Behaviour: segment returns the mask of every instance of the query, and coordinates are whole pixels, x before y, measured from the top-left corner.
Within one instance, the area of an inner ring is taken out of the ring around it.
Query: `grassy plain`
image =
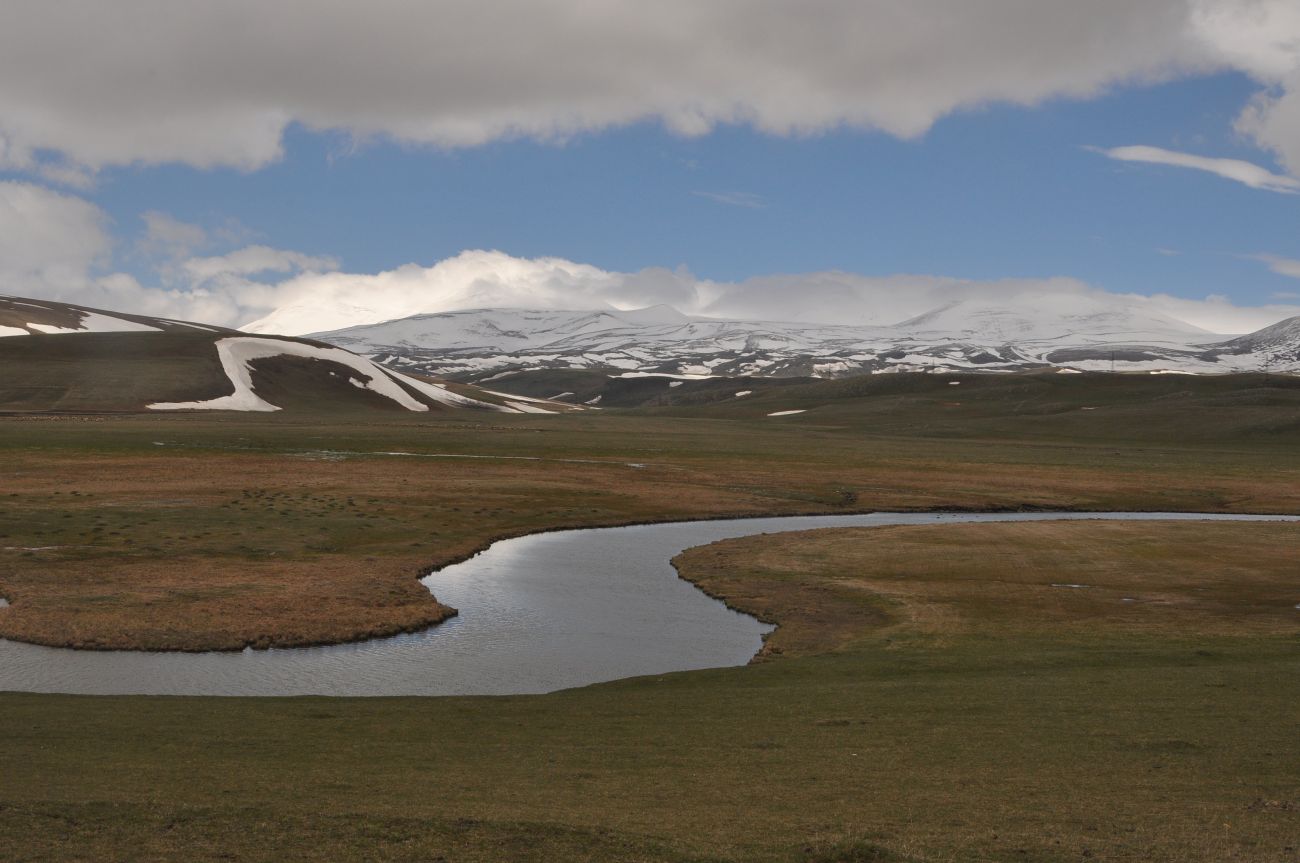
[[[1300,388],[1293,379],[1112,379],[1089,376],[960,377],[961,401],[946,377],[916,375],[810,385],[769,405],[723,403],[692,417],[682,408],[638,414],[604,412],[562,416],[380,413],[321,415],[17,415],[0,418],[0,591],[14,605],[0,616],[0,636],[47,644],[105,648],[229,649],[335,642],[419,628],[448,614],[415,580],[422,571],[462,557],[498,537],[546,529],[700,517],[956,507],[1300,512]],[[767,407],[811,404],[808,414],[766,418]]]
[[[1300,636],[1300,523],[1126,522],[1062,521],[834,529],[745,537],[688,550],[673,561],[681,575],[732,606],[782,625],[767,638],[762,658],[807,655],[852,647],[861,638],[921,638],[940,641],[958,638],[1088,637],[1102,635],[1189,637]]]
[[[538,697],[415,699],[224,699],[0,695],[0,847],[8,860],[536,860],[859,861],[1296,860],[1300,839],[1299,631],[1280,610],[1258,615],[1233,600],[1243,577],[1265,605],[1294,585],[1295,527],[1229,525],[1220,536],[1179,525],[1091,542],[1085,534],[1038,525],[990,537],[969,560],[1015,576],[990,585],[964,577],[959,547],[894,531],[870,548],[897,541],[888,573],[843,563],[862,543],[782,561],[780,548],[707,547],[678,562],[707,589],[785,624],[771,642],[781,656],[749,667],[635,679]],[[1015,380],[958,404],[929,380],[891,392],[829,398],[802,415],[772,419],[728,404],[694,417],[663,412],[542,417],[16,417],[0,419],[0,591],[15,603],[0,614],[6,634],[58,642],[62,626],[75,626],[81,644],[221,645],[355,634],[431,606],[413,580],[420,568],[467,553],[495,536],[553,527],[713,515],[941,507],[1190,510],[1300,512],[1299,414],[1290,382],[1178,383],[1141,379],[1104,394],[1086,381],[1054,388],[1050,412]],[[1164,559],[1197,569],[1195,585],[1169,578]],[[326,619],[303,619],[304,600],[332,609]],[[1204,409],[1226,397],[1246,405],[1239,412]],[[1159,602],[1114,605],[1130,593]]]
[[[924,555],[930,536],[951,552],[948,527],[802,534],[786,549],[763,537],[692,550],[678,560],[684,574],[740,605],[778,619],[785,655],[749,667],[640,678],[537,697],[409,699],[230,699],[2,696],[0,840],[13,860],[246,860],[987,861],[1288,861],[1300,846],[1300,743],[1294,704],[1300,699],[1300,626],[1275,601],[1294,585],[1295,525],[1208,526],[1166,523],[1129,526],[1042,523],[970,535],[999,584],[988,592],[945,553]],[[1260,565],[1220,566],[1228,549],[1260,556]],[[1176,568],[1132,563],[1135,542]],[[1089,579],[1095,592],[1050,585]],[[1144,603],[1131,609],[1119,600],[1131,593]]]

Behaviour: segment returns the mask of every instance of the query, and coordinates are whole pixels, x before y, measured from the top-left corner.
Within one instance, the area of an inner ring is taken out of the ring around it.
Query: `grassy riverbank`
[[[58,646],[199,650],[335,642],[418,628],[447,614],[414,580],[422,570],[462,557],[498,537],[555,528],[715,516],[956,507],[1300,512],[1300,466],[1295,446],[1300,406],[1290,379],[1170,382],[1151,378],[1073,381],[1070,376],[1017,376],[963,381],[963,401],[954,402],[944,381],[918,374],[876,383],[859,393],[849,381],[813,386],[824,406],[805,415],[771,418],[610,413],[563,416],[286,415],[282,416],[0,416],[0,594],[14,602],[0,617],[2,636]],[[1062,437],[1069,422],[1078,423],[1078,434]],[[1228,400],[1241,410],[1214,410]]]
[[[750,667],[642,678],[538,697],[415,699],[252,699],[0,697],[6,745],[0,748],[0,839],[12,859],[230,859],[782,861],[1283,861],[1295,858],[1300,836],[1300,742],[1294,708],[1300,697],[1300,624],[1276,608],[1274,591],[1290,588],[1296,525],[1101,525],[1079,523],[891,529],[860,538],[854,529],[802,535],[785,549],[762,536],[698,549],[678,559],[686,575],[780,620],[792,636],[782,657]],[[946,538],[964,530],[1003,577],[986,594],[944,553],[925,558],[926,532]],[[1260,566],[1228,566],[1198,553],[1198,541],[1262,556]],[[1141,543],[1182,572],[1134,562],[1132,543]],[[1050,584],[1089,580],[1098,595]],[[1128,620],[1128,593],[1146,604]]]

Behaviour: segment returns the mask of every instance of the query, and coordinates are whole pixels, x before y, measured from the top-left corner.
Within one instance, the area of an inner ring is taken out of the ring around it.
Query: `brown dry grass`
[[[698,472],[621,487],[610,475],[631,473],[627,466],[550,465],[542,469],[528,463],[366,458],[320,462],[280,456],[150,456],[24,458],[23,469],[7,473],[7,535],[0,539],[0,591],[13,605],[0,613],[0,636],[43,644],[89,648],[206,650],[339,642],[417,629],[449,615],[416,580],[425,570],[465,557],[497,538],[542,529],[705,515],[760,513],[773,507],[754,495],[696,485]]]
[[[978,441],[933,442],[865,437],[856,429],[804,429],[730,421],[649,418],[608,415],[470,420],[457,418],[313,419],[222,417],[0,418],[0,593],[14,604],[0,613],[0,636],[56,645],[189,650],[346,641],[423,626],[447,614],[415,580],[424,570],[468,555],[496,538],[547,529],[704,517],[934,508],[1166,509],[1300,512],[1300,466],[1265,452],[1231,448],[1167,449]],[[381,452],[460,453],[489,459],[367,455]],[[533,455],[538,461],[491,458]]]

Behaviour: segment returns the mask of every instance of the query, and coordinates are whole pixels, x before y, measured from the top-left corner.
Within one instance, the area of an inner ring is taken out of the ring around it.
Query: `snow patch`
[[[742,390],[744,391],[739,391],[734,394],[734,398],[742,398],[748,396],[752,394],[752,390]]]
[[[27,324],[30,328],[44,333],[53,334],[93,332],[112,332],[159,331],[159,328],[123,319],[92,312],[80,312],[83,316],[76,327],[62,327],[53,325],[33,323]]]
[[[155,410],[227,410],[265,412],[279,411],[279,407],[264,400],[254,392],[251,374],[251,363],[256,360],[286,355],[338,363],[369,379],[367,383],[352,383],[391,399],[410,411],[425,412],[428,406],[414,399],[385,372],[373,363],[339,348],[324,348],[286,340],[248,337],[230,337],[214,342],[222,367],[235,390],[231,395],[196,402],[152,403],[147,408]]]
[[[548,400],[508,393],[489,390],[484,389],[484,392],[510,400],[532,403],[542,405],[548,404]]]
[[[806,409],[798,409],[796,410],[790,410],[773,412],[766,415],[769,417],[775,417],[799,414],[806,412]]]
[[[507,405],[522,413],[539,414],[550,414],[553,412],[536,405],[523,402],[518,402],[508,401]]]
[[[681,381],[690,380],[700,380],[711,379],[717,376],[704,373],[677,373],[679,374],[656,372],[625,372],[613,377],[624,378],[637,378],[656,377],[674,379]]]
[[[440,403],[456,407],[476,408],[504,412],[511,412],[505,407],[453,393],[443,385],[428,382],[404,375],[395,375],[387,370],[379,369],[386,374],[415,389],[422,394]]]

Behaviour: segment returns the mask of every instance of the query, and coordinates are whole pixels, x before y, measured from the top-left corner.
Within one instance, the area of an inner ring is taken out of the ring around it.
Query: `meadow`
[[[1278,605],[1294,587],[1295,526],[1030,524],[746,539],[690,551],[676,561],[683,575],[734,605],[782,624],[751,666],[640,678],[541,696],[419,699],[217,699],[0,695],[0,839],[9,859],[768,860],[1288,860],[1300,845],[1300,754],[1294,705],[1300,702],[1300,613]],[[338,641],[422,626],[444,612],[414,578],[500,537],[544,529],[698,517],[907,509],[1163,510],[1300,513],[1299,391],[1291,379],[961,379],[963,398],[926,375],[855,388],[849,381],[809,386],[829,392],[763,394],[808,413],[767,418],[769,405],[730,403],[556,416],[287,414],[279,416],[14,415],[0,418],[0,593],[14,603],[0,614],[0,635],[47,644],[202,649]]]

